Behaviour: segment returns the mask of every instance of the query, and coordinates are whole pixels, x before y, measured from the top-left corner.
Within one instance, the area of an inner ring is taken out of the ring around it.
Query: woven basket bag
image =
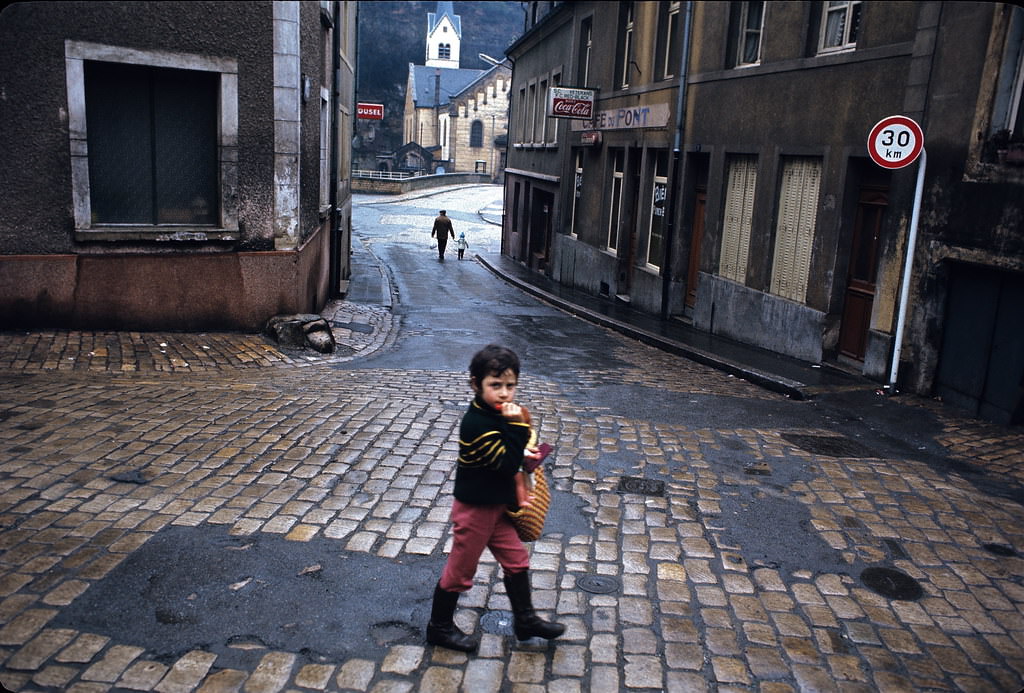
[[[537,540],[541,535],[551,499],[550,492],[542,467],[537,467],[532,473],[533,489],[530,495],[530,505],[522,506],[518,511],[505,510],[507,514],[516,528],[516,532],[522,541],[529,542]]]

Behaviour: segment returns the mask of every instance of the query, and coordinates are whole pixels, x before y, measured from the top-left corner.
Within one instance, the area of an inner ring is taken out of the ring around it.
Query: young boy
[[[460,232],[457,242],[456,246],[458,254],[458,259],[461,260],[463,259],[465,250],[468,248],[468,242],[465,237],[465,232]]]
[[[458,461],[451,514],[453,538],[452,549],[434,593],[431,615],[427,630],[427,643],[467,652],[475,651],[479,645],[479,637],[463,633],[454,623],[453,618],[459,594],[470,589],[483,549],[488,548],[502,567],[504,582],[514,616],[514,631],[519,641],[538,636],[547,639],[558,637],[565,631],[564,625],[543,620],[536,613],[532,605],[529,577],[529,555],[505,513],[506,508],[516,504],[514,477],[521,467],[525,454],[534,455],[527,447],[532,432],[525,412],[514,400],[520,369],[519,359],[510,349],[490,344],[475,355],[470,363],[470,383],[475,396],[461,422]]]

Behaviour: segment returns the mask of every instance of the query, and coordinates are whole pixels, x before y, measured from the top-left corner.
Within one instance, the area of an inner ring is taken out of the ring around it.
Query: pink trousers
[[[440,579],[440,586],[444,591],[463,592],[471,588],[480,557],[485,547],[489,549],[506,574],[515,574],[529,569],[529,554],[516,533],[515,528],[505,514],[505,505],[481,506],[465,504],[456,499],[453,503],[451,514],[453,538],[452,549]]]

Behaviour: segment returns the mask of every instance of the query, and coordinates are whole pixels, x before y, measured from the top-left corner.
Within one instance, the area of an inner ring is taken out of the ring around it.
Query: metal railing
[[[404,180],[420,174],[405,172],[379,171],[373,170],[367,170],[353,169],[351,173],[353,177],[386,180]]]

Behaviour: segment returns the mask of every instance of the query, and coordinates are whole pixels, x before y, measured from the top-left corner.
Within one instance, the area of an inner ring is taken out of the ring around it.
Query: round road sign
[[[923,131],[917,122],[905,116],[896,115],[884,118],[873,127],[869,135],[867,143],[869,154],[875,163],[887,169],[898,169],[909,165],[915,161],[920,154],[924,143]]]

